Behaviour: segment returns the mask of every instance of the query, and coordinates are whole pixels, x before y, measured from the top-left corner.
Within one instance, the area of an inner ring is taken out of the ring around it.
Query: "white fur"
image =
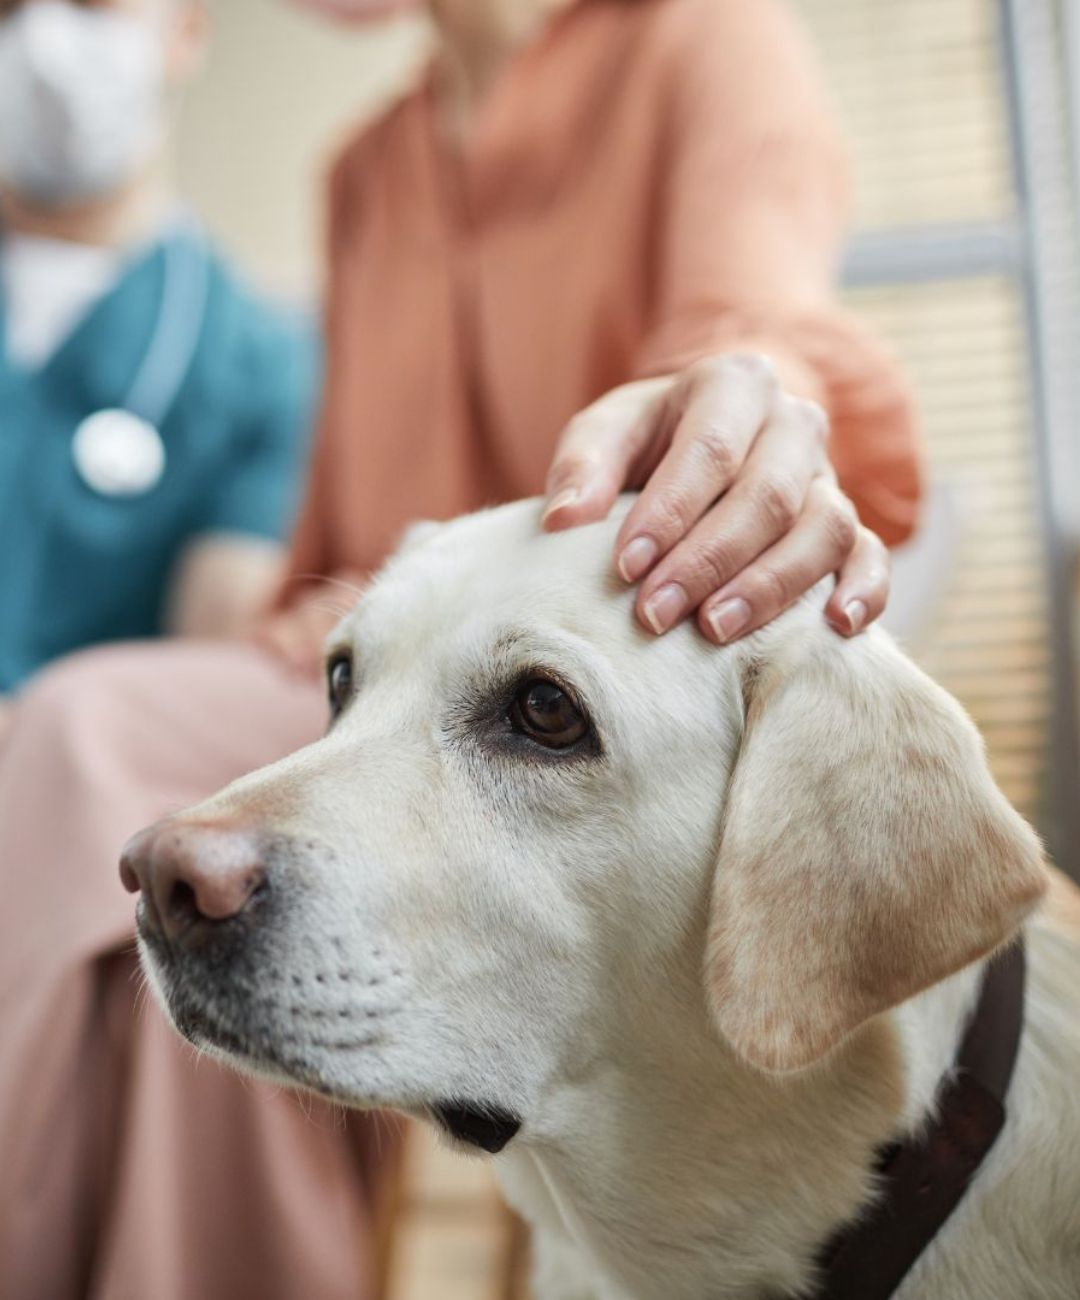
[[[289,870],[290,925],[265,976],[269,1003],[291,987],[295,1067],[275,1071],[356,1104],[394,1106],[416,1115],[446,1096],[482,1098],[522,1115],[523,1129],[496,1161],[509,1198],[536,1227],[539,1300],[751,1300],[796,1295],[811,1282],[814,1250],[871,1194],[873,1149],[927,1116],[977,993],[979,964],[951,973],[1008,937],[1035,902],[1042,882],[1037,843],[994,791],[973,733],[956,708],[875,630],[846,643],[825,627],[818,593],[739,646],[718,651],[688,626],[657,640],[635,626],[631,595],[610,573],[615,522],[547,537],[539,533],[537,503],[520,503],[416,535],[334,634],[332,646],[354,648],[359,694],[324,740],[233,786],[186,817],[269,826]],[[1003,1134],[964,1202],[898,1292],[898,1300],[1074,1300],[1080,1293],[1080,927],[1060,922],[1058,904],[1028,920],[1028,1020]],[[603,756],[569,764],[500,750],[477,720],[522,667],[554,671],[581,691],[602,738]],[[892,915],[875,915],[883,896],[895,907],[896,951],[859,956],[864,926],[891,935]],[[756,917],[756,879],[782,903]],[[331,1019],[341,1028],[337,1047],[318,1029]]]

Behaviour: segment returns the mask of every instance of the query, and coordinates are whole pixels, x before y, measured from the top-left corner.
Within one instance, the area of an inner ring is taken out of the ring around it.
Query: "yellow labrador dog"
[[[509,1197],[537,1229],[535,1293],[543,1300],[757,1300],[767,1297],[894,1294],[902,1300],[1077,1300],[1080,1290],[1080,910],[1072,887],[1045,870],[1039,841],[992,784],[977,734],[960,708],[875,629],[847,642],[825,627],[819,592],[740,644],[717,650],[688,626],[659,640],[641,633],[609,564],[616,521],[552,536],[539,532],[539,504],[527,501],[439,526],[421,526],[331,638],[327,660],[332,719],[324,739],[135,837],[121,871],[140,898],[141,950],[153,985],[181,1034],[239,1067],[363,1107],[391,1107],[432,1121],[464,1149],[492,1151]],[[917,1175],[912,1212],[875,1228],[895,1151],[919,1164],[919,1136],[948,1119],[944,1149],[954,1157],[983,1120],[956,1075],[973,1070],[984,1038],[1005,1040],[1004,1126],[942,1223],[929,1226],[897,1283],[833,1286],[835,1260],[852,1244],[876,1261],[935,1197],[935,1175]],[[1027,986],[1017,1054],[986,972],[1006,969],[998,950],[1025,935]]]

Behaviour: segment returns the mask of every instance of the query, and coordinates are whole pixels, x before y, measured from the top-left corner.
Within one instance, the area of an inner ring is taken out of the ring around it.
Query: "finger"
[[[562,433],[547,478],[543,525],[551,531],[603,519],[628,481],[629,470],[642,453],[655,425],[662,419],[665,400],[674,383],[668,378],[634,382],[611,391],[573,418]]]
[[[278,659],[286,669],[295,674],[306,676],[318,675],[320,668],[319,659],[312,654],[312,631],[310,626],[309,611],[304,607],[298,607],[265,622],[255,633],[256,640]]]
[[[253,627],[250,636],[253,642],[278,658],[284,657],[280,642],[280,614],[263,619]]]
[[[734,354],[709,360],[693,368],[671,396],[678,409],[669,447],[626,518],[616,540],[617,569],[628,583],[641,579],[662,556],[666,555],[734,482],[756,437],[763,429],[779,392],[775,372],[766,358],[753,354]]]
[[[643,581],[637,604],[640,619],[655,633],[660,635],[696,608],[707,596],[728,584],[748,564],[791,529],[802,514],[810,484],[826,470],[821,416],[811,404],[785,398],[780,402],[753,446],[737,483]]]
[[[837,585],[825,609],[826,617],[835,630],[846,636],[854,635],[880,616],[886,605],[890,588],[891,561],[888,550],[877,536],[868,529],[860,525],[853,548],[841,568]]]
[[[292,661],[301,675],[318,680],[323,673],[324,648],[329,631],[337,621],[337,616],[328,613],[318,605],[312,604],[304,609],[302,618],[298,619],[295,628],[295,639],[292,646]]]
[[[728,643],[766,624],[822,579],[842,566],[851,554],[860,534],[853,506],[827,479],[818,479],[808,495],[806,508],[795,527],[742,571],[738,577],[703,603],[698,616],[699,625],[708,638],[719,644]]]
[[[307,675],[307,667],[303,653],[301,640],[294,624],[291,620],[282,623],[276,631],[273,646],[275,652],[285,668],[294,675]]]

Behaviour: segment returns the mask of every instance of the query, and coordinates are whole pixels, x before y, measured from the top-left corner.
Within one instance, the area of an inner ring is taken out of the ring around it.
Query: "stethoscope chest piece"
[[[164,472],[166,459],[165,447],[160,434],[154,425],[129,411],[118,407],[98,411],[82,420],[75,432],[72,449],[75,466],[83,482],[94,491],[105,496],[134,496],[147,492],[159,482]]]

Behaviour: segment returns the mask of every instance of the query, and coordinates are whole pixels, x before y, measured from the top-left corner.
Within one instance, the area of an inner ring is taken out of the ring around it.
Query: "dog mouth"
[[[370,1106],[372,1098],[354,1095],[349,1080],[356,1075],[357,1054],[367,1055],[383,1041],[382,1011],[352,1005],[345,1000],[309,1006],[293,980],[244,948],[210,954],[175,953],[166,939],[142,923],[138,927],[144,965],[175,1029],[196,1048],[211,1053],[245,1072],[270,1078],[275,1082],[301,1087],[347,1105]]]
[[[361,1109],[392,1108],[432,1122],[456,1143],[490,1154],[498,1153],[516,1136],[523,1122],[518,1114],[487,1098],[453,1093],[442,1097],[395,1086],[394,1071],[386,1071],[383,1019],[401,1008],[386,985],[402,973],[391,965],[389,980],[368,974],[360,981],[345,980],[342,971],[314,971],[314,986],[302,989],[300,977],[283,970],[280,958],[249,936],[221,934],[222,942],[213,949],[177,952],[165,936],[143,923],[140,914],[139,937],[146,969],[176,1031],[195,1047],[246,1073],[310,1091],[339,1104]],[[357,1090],[360,1079],[375,1087],[370,1093]],[[377,1007],[368,999],[382,993]]]
[[[325,1060],[316,1059],[326,1047],[341,1048],[343,1043],[319,1044],[283,1036],[271,1027],[254,1023],[246,1016],[240,1029],[232,1016],[212,1012],[175,991],[165,991],[170,1016],[178,1032],[197,1048],[208,1049],[249,1072],[270,1077],[275,1081],[299,1086],[346,1105],[358,1105],[357,1099],[337,1087],[328,1075]],[[496,1155],[516,1136],[523,1123],[519,1115],[486,1100],[454,1099],[437,1101],[419,1109],[457,1143]],[[379,1039],[377,1034],[348,1040],[347,1045],[351,1050],[377,1046]]]
[[[515,1114],[491,1103],[480,1101],[455,1100],[437,1102],[429,1109],[433,1120],[457,1141],[492,1154],[498,1153],[514,1138],[521,1127],[522,1119]]]
[[[378,1032],[350,1033],[344,1030],[333,1036],[287,1030],[271,1018],[233,999],[205,999],[186,988],[164,984],[165,1003],[176,1030],[195,1047],[225,1058],[234,1066],[254,1074],[272,1077],[274,1081],[302,1087],[345,1104],[356,1105],[368,1100],[353,1098],[343,1079],[334,1078],[342,1072],[337,1067],[342,1057],[377,1047],[382,1038]]]

